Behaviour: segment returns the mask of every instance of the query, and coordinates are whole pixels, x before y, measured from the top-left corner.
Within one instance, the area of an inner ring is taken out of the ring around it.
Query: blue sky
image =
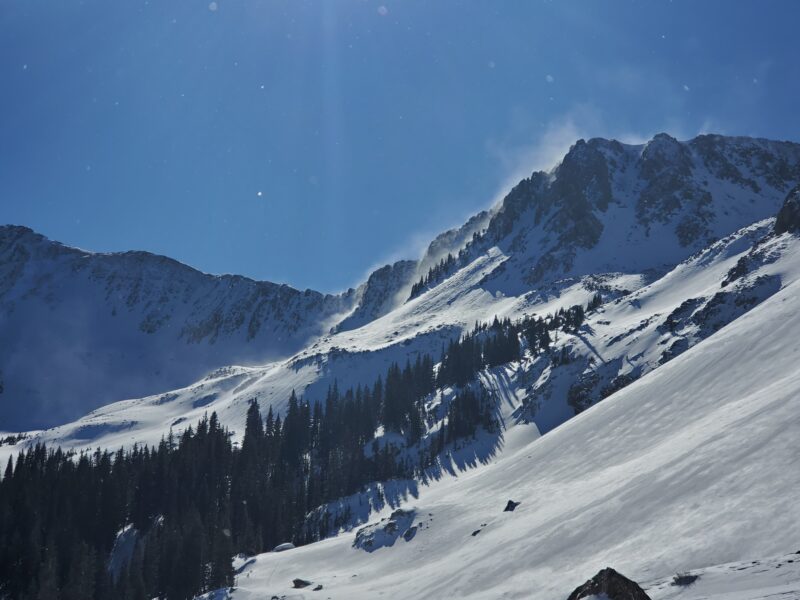
[[[578,137],[608,136],[638,142],[664,130],[682,139],[706,131],[800,140],[800,57],[797,42],[800,2],[658,1],[579,2],[410,0],[179,0],[2,0],[0,20],[0,222],[27,225],[58,241],[97,251],[143,249],[169,255],[209,273],[229,272],[331,292],[357,284],[373,266],[418,254],[430,237],[488,206],[513,180],[549,165]]]

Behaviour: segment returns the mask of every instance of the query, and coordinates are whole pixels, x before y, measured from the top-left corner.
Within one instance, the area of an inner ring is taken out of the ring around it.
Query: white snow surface
[[[639,582],[651,582],[653,599],[708,598],[739,600],[771,597],[796,598],[800,593],[800,578],[795,564],[775,559],[761,569],[731,565],[709,568],[723,563],[759,561],[796,551],[800,537],[800,469],[796,468],[800,450],[800,372],[796,367],[800,348],[800,284],[794,282],[705,341],[540,438],[534,426],[521,424],[506,429],[502,451],[488,464],[419,487],[417,495],[399,503],[427,520],[411,540],[369,552],[353,547],[354,531],[284,553],[258,555],[238,576],[233,598],[305,597],[289,587],[297,576],[323,585],[325,598],[562,598],[607,565]],[[667,580],[678,571],[702,572],[699,581],[686,589],[667,585]],[[502,512],[509,498],[521,503],[514,512]],[[373,522],[392,511],[388,506]]]

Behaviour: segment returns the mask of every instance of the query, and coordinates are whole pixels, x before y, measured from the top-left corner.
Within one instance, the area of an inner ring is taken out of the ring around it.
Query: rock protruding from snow
[[[393,546],[397,539],[402,536],[405,541],[411,541],[416,534],[418,528],[412,524],[416,513],[412,510],[397,509],[387,518],[382,519],[377,523],[366,526],[358,530],[353,546],[355,548],[360,548],[368,552],[372,552],[382,547]]]
[[[788,195],[783,205],[777,215],[775,226],[775,233],[780,234],[788,232],[794,233],[800,231],[800,185],[796,185]]]
[[[609,600],[650,600],[650,598],[637,583],[625,577],[610,567],[607,567],[585,583],[574,590],[567,599],[574,600],[602,598]]]
[[[516,502],[512,500],[508,500],[508,501],[504,509],[504,512],[513,512],[521,502]]]

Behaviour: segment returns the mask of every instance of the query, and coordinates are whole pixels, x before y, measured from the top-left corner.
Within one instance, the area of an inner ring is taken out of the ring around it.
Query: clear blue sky
[[[230,272],[333,292],[358,283],[370,268],[395,258],[414,256],[431,236],[486,207],[511,180],[552,162],[575,137],[610,136],[636,141],[663,130],[683,138],[707,131],[800,140],[800,48],[797,44],[800,1],[579,2],[408,0],[57,0],[3,0],[0,6],[0,222],[24,224],[65,243],[99,251],[142,249],[169,255],[210,273]]]

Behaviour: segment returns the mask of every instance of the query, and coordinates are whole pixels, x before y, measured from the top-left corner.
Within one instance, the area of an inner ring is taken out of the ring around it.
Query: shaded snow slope
[[[209,276],[168,258],[141,252],[95,254],[60,245],[23,227],[0,227],[0,380],[0,426],[5,429],[50,425],[71,420],[100,405],[117,399],[162,391],[197,380],[213,368],[238,362],[258,362],[289,355],[326,329],[324,325],[351,308],[353,293],[331,296],[237,276]]]
[[[234,599],[289,594],[292,578],[301,577],[323,585],[326,598],[561,598],[608,564],[632,579],[660,586],[654,598],[686,597],[759,598],[769,594],[737,595],[704,587],[716,577],[710,570],[706,581],[680,595],[658,583],[678,571],[699,569],[732,561],[749,561],[794,551],[800,538],[800,509],[796,501],[800,478],[796,463],[800,450],[800,373],[796,368],[800,344],[800,284],[792,283],[749,312],[678,357],[541,438],[532,426],[520,424],[506,430],[503,451],[488,465],[420,487],[417,497],[401,504],[427,520],[412,539],[369,552],[353,546],[355,531],[286,553],[260,555],[239,574]],[[777,578],[766,583],[784,591],[796,590],[797,571],[792,579]],[[520,503],[513,512],[502,512],[509,498]],[[394,510],[388,507],[373,522]]]

